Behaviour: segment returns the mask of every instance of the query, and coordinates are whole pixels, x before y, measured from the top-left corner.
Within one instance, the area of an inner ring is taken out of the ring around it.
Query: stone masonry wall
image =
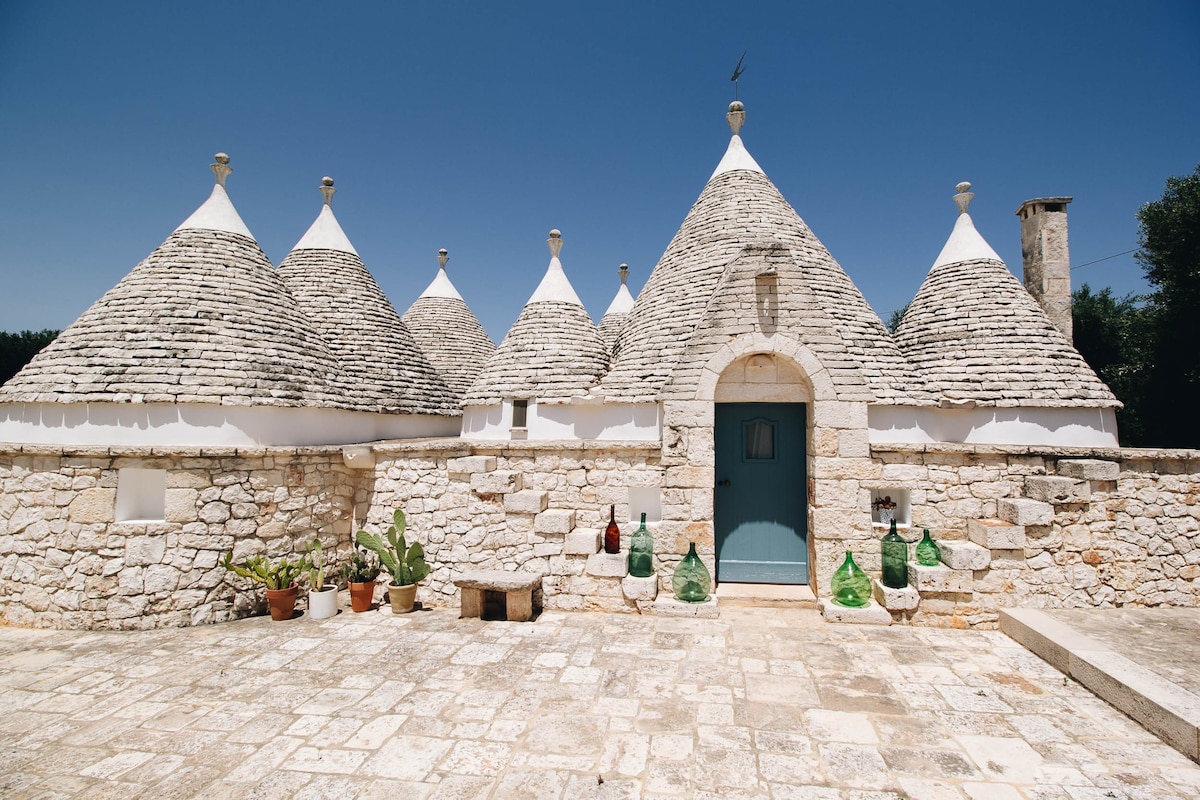
[[[873,447],[872,454],[879,470],[861,489],[902,489],[910,492],[912,526],[902,534],[912,543],[926,527],[942,548],[943,570],[910,569],[910,578],[920,591],[919,605],[898,615],[920,625],[993,626],[1000,607],[1200,606],[1200,451],[1088,450],[950,445]],[[863,568],[879,569],[878,545],[871,543]]]
[[[352,507],[360,475],[344,466],[340,448],[225,448],[157,453],[149,449],[20,447],[0,451],[0,622],[43,627],[140,629],[220,621],[252,612],[258,593],[243,591],[250,583],[229,574],[217,560],[231,548],[236,561],[258,552],[274,557],[299,553],[318,534],[327,548],[348,541]],[[165,519],[154,522],[117,522],[115,517],[119,470],[124,467],[166,470]]]

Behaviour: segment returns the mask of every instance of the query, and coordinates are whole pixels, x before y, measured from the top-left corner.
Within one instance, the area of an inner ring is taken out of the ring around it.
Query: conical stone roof
[[[439,253],[439,270],[433,281],[402,316],[402,320],[431,364],[460,402],[495,350],[496,346],[449,279],[445,269],[448,258],[447,251],[443,248]]]
[[[11,402],[108,403],[197,403],[230,405],[317,406],[347,407],[340,394],[331,390],[339,369],[327,346],[302,313],[229,200],[223,183],[230,171],[227,155],[219,154],[213,168],[218,180],[209,199],[155,250],[83,314],[0,390],[0,399]]]
[[[598,325],[598,330],[603,340],[611,352],[621,328],[634,304],[634,300],[627,287],[627,282],[629,270],[627,264],[621,264],[618,271],[621,285]]]
[[[316,220],[279,267],[279,274],[309,320],[326,340],[341,369],[338,384],[347,399],[362,410],[393,413],[454,415],[460,413],[457,399],[435,371],[349,241],[332,212],[333,180],[325,177],[321,188],[326,200]]]
[[[921,380],[852,281],[770,181],[744,147],[739,132],[744,113],[740,103],[733,104],[729,116],[734,133],[726,153],[642,289],[617,340],[612,367],[600,385],[605,398],[626,401],[655,401],[672,375],[693,334],[704,317],[725,274],[744,254],[744,248],[783,247],[789,252],[809,291],[829,316],[834,333],[858,368],[851,383],[858,387],[861,374],[867,389],[854,388],[855,397],[884,404],[932,403]]]
[[[585,396],[603,373],[608,361],[608,350],[562,269],[559,254],[562,244],[559,231],[552,230],[548,241],[552,257],[545,276],[500,345],[489,359],[464,399],[464,405],[486,405],[496,403],[505,398],[535,398],[540,402],[568,402],[572,397]]]
[[[941,392],[946,399],[994,406],[1115,407],[1120,403],[1049,319],[1039,305],[977,231],[967,211],[972,196],[969,183],[962,183],[955,198],[960,210],[953,232],[904,316],[895,336],[906,355],[925,377],[931,389]]]

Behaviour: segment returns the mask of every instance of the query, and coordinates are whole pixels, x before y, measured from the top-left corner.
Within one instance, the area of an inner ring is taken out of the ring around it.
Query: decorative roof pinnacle
[[[957,184],[956,189],[958,193],[954,196],[954,200],[959,210],[959,214],[966,214],[972,200],[975,195],[970,192],[971,184],[965,181]]]
[[[328,206],[332,206],[332,199],[337,190],[334,187],[334,180],[330,177],[327,176],[322,178],[322,184],[320,190],[324,199],[324,204]]]
[[[619,267],[618,272],[620,278],[621,286],[626,286],[629,272],[628,264],[622,263]]]
[[[210,166],[216,177],[216,184],[225,189],[227,176],[233,171],[229,165],[230,157],[221,151],[214,156],[215,163]]]
[[[553,258],[559,258],[563,242],[561,238],[561,232],[557,229],[552,229],[549,233],[549,238],[547,242],[550,252]]]
[[[438,250],[438,256],[437,258],[440,268],[444,270],[449,258],[448,255],[448,251],[445,247]]]
[[[730,103],[728,112],[726,116],[730,128],[734,136],[740,135],[740,131],[745,121],[745,117],[744,104],[740,101],[736,100]]]

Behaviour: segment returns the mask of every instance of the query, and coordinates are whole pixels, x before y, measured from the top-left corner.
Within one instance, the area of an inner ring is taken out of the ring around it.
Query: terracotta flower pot
[[[278,621],[290,619],[294,612],[299,587],[294,584],[285,589],[264,589],[272,621]]]
[[[314,619],[321,619],[333,617],[337,612],[338,591],[336,585],[326,584],[318,590],[308,590],[308,606],[309,616]]]
[[[394,614],[408,613],[412,611],[415,601],[417,588],[417,584],[399,585],[389,584],[387,588],[389,601]]]
[[[376,581],[370,581],[363,583],[348,583],[348,587],[351,598],[351,603],[352,609],[356,612],[361,612],[370,610],[373,600]]]

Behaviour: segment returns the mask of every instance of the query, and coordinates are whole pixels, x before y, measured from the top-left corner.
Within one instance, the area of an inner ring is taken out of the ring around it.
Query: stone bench
[[[499,601],[502,595],[506,619],[510,621],[529,621],[533,616],[533,590],[541,584],[542,576],[538,574],[498,570],[474,570],[466,573],[461,577],[454,580],[454,584],[461,589],[461,609],[460,618],[471,618],[482,617],[488,600]]]

